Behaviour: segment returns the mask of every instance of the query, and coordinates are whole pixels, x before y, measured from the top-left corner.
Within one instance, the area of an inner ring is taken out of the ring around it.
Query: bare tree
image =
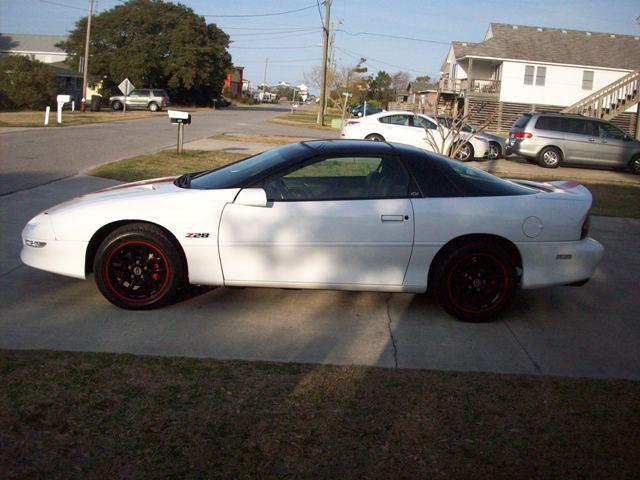
[[[429,121],[417,115],[415,117],[415,122],[424,128],[426,135],[425,139],[431,150],[436,153],[460,160],[467,161],[472,159],[472,148],[469,141],[474,135],[485,130],[490,123],[494,120],[495,114],[488,116],[488,120],[482,125],[478,127],[474,127],[469,124],[470,114],[464,115],[462,109],[457,109],[452,112],[451,116],[445,116],[436,120],[435,126]],[[484,110],[486,104],[481,104],[477,114]]]
[[[410,74],[404,71],[400,71],[391,75],[391,87],[396,93],[400,90],[406,89],[410,82],[411,78]]]

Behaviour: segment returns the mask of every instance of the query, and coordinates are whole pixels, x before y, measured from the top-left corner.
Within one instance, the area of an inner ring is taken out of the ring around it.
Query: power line
[[[308,6],[297,9],[287,11],[259,14],[220,15],[216,15],[210,14],[202,15],[200,16],[207,17],[232,18],[262,17],[283,15],[295,13],[313,8],[316,8],[316,3]]]
[[[287,46],[279,47],[275,46],[269,47],[257,47],[237,46],[231,44],[228,48],[244,49],[253,50],[276,49],[280,50],[285,49],[299,49],[314,48],[318,48],[321,46],[319,45],[296,46]]]
[[[427,43],[445,45],[449,46],[451,42],[446,42],[442,41],[403,36],[392,35],[379,33],[369,32],[352,32],[342,29],[336,29],[336,31],[342,32],[347,34],[351,36],[357,36],[362,35],[373,36],[405,40]]]
[[[244,38],[240,39],[242,41],[247,40],[262,41],[266,41],[282,39],[288,38],[301,37],[311,35],[317,35],[317,31],[310,32],[309,31],[305,32],[301,32],[285,35],[274,37],[270,37],[252,38],[248,39]],[[237,35],[231,35],[232,40]],[[277,46],[273,48],[278,48]]]
[[[422,74],[429,72],[417,70],[401,66],[385,62],[381,60],[373,58],[365,54],[346,49],[336,46],[335,48],[344,53],[354,58],[359,59],[365,57],[368,61],[372,61],[383,65],[401,69],[404,70]]]
[[[49,4],[62,7],[73,9],[85,12],[87,11],[87,9],[62,3],[57,2],[49,0],[39,0],[40,2]]]

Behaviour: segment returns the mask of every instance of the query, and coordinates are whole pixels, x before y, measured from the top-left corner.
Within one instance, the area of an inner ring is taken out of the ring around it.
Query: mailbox
[[[184,124],[190,125],[191,121],[191,116],[188,112],[175,110],[167,110],[168,115],[170,119],[171,123]]]
[[[58,103],[66,103],[71,102],[71,96],[69,95],[57,95],[57,97],[56,99]]]

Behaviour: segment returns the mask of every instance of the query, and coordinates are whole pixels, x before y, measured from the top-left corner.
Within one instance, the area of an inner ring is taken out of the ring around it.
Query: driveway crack
[[[537,374],[542,375],[543,373],[541,368],[538,363],[534,360],[532,356],[519,339],[509,324],[508,321],[504,321],[504,323],[514,339],[523,351],[533,366]]]
[[[392,319],[390,309],[390,302],[392,298],[393,294],[389,294],[385,302],[388,320],[387,324],[390,338],[393,350],[394,368],[397,369],[398,367],[398,350],[396,340],[393,334],[392,325]]]

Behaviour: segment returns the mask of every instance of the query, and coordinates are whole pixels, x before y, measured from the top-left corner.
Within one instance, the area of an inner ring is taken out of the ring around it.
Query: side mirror
[[[268,202],[267,201],[267,196],[265,190],[262,188],[245,188],[240,191],[236,198],[234,203],[241,205],[259,207],[266,207]]]

